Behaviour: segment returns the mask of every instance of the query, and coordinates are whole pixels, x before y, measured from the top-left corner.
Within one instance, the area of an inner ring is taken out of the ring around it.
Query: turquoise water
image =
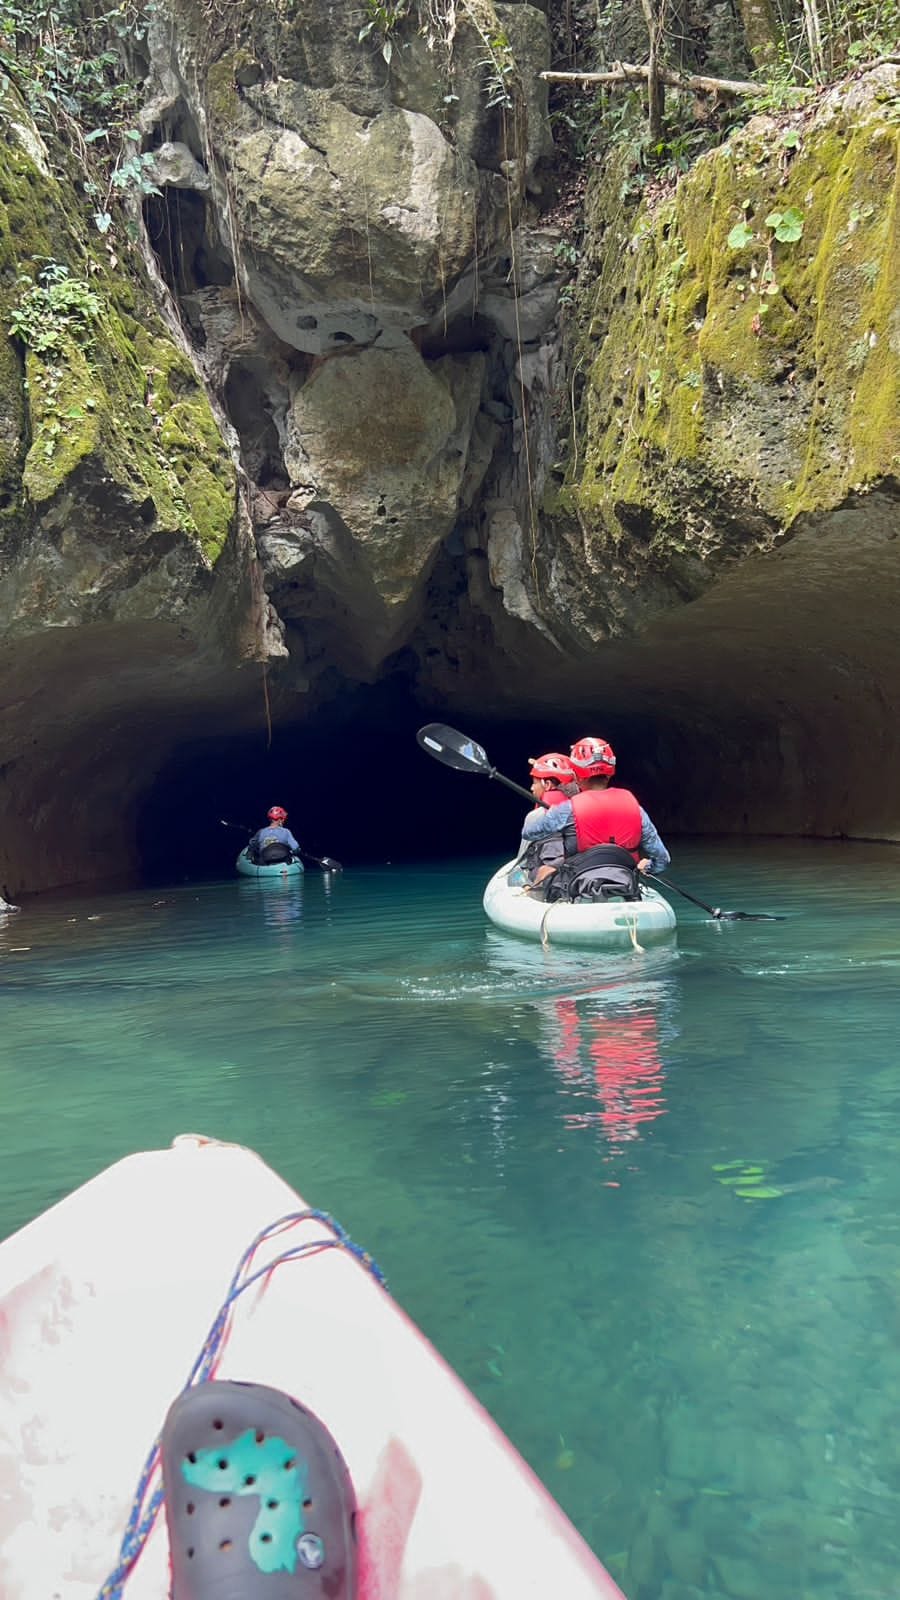
[[[850,1600],[897,1596],[900,1555],[900,1090],[897,989],[900,972],[900,850],[871,845],[776,844],[752,847],[681,845],[677,879],[718,904],[787,912],[785,923],[713,925],[681,901],[676,947],[618,958],[540,949],[487,928],[479,900],[491,863],[376,870],[282,886],[237,882],[89,899],[36,901],[0,932],[3,1021],[0,1233],[4,1234],[121,1155],[196,1130],[252,1145],[314,1204],[331,1210],[378,1257],[396,1294],[514,1440],[634,1600]]]

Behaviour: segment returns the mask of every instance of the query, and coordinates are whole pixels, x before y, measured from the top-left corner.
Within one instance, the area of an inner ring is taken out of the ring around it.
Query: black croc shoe
[[[348,1470],[331,1435],[314,1415],[281,1391],[257,1384],[210,1380],[186,1391],[171,1406],[162,1433],[162,1467],[172,1572],[171,1600],[355,1600],[357,1577],[354,1494]]]

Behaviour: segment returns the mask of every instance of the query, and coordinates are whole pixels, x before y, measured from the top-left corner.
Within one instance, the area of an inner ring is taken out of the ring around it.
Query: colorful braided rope
[[[260,1231],[242,1255],[225,1296],[193,1365],[182,1392],[212,1378],[222,1354],[229,1330],[232,1308],[241,1295],[284,1263],[334,1248],[342,1249],[351,1255],[384,1287],[386,1278],[372,1256],[356,1244],[339,1223],[326,1212],[314,1208],[287,1214]],[[150,1491],[160,1465],[161,1438],[157,1435],[142,1469],[121,1543],[117,1565],[98,1591],[97,1600],[121,1600],[125,1584],[148,1540],[163,1502],[164,1492],[161,1482]],[[249,1272],[253,1258],[262,1244],[284,1230],[309,1220],[322,1222],[332,1231],[332,1237],[309,1241],[281,1253],[263,1266]]]

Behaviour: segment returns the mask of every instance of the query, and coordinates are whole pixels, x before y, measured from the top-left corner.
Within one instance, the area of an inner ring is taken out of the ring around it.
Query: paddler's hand
[[[652,863],[650,858],[643,858],[637,862],[637,870],[642,873],[646,873],[650,870]]]

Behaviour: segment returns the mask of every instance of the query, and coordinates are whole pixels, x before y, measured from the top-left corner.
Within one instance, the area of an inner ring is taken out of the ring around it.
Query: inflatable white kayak
[[[527,892],[522,874],[515,860],[503,865],[488,882],[483,899],[484,910],[491,921],[503,930],[552,944],[589,945],[609,950],[626,950],[671,938],[676,927],[675,913],[667,900],[653,888],[645,888],[640,900],[633,902],[617,900],[595,903],[557,901],[549,904]]]
[[[168,1600],[169,1542],[162,1513],[119,1589],[109,1585],[143,1463],[211,1330],[239,1260],[260,1232],[281,1221],[250,1259],[253,1272],[283,1258],[238,1298],[217,1349],[212,1382],[196,1384],[186,1398],[214,1404],[212,1428],[223,1428],[216,1398],[249,1392],[219,1379],[267,1385],[297,1400],[327,1427],[346,1465],[358,1508],[351,1522],[358,1600],[622,1600],[618,1588],[499,1429],[361,1261],[344,1249],[316,1247],[337,1237],[322,1219],[283,1220],[305,1208],[299,1197],[249,1150],[186,1135],[169,1150],[130,1155],[0,1245],[0,1330],[3,1352],[0,1428],[0,1540],[3,1600],[90,1600],[120,1592],[126,1600]],[[198,1481],[204,1465],[193,1453],[180,1457],[189,1483]],[[346,1592],[306,1582],[299,1571],[296,1595]],[[236,1516],[230,1495],[216,1499],[211,1517]],[[316,1566],[316,1534],[306,1534],[308,1561],[296,1540],[299,1559]],[[238,1558],[229,1538],[216,1546],[226,1564]],[[254,1450],[252,1432],[230,1446]],[[245,1597],[269,1593],[267,1577]]]

